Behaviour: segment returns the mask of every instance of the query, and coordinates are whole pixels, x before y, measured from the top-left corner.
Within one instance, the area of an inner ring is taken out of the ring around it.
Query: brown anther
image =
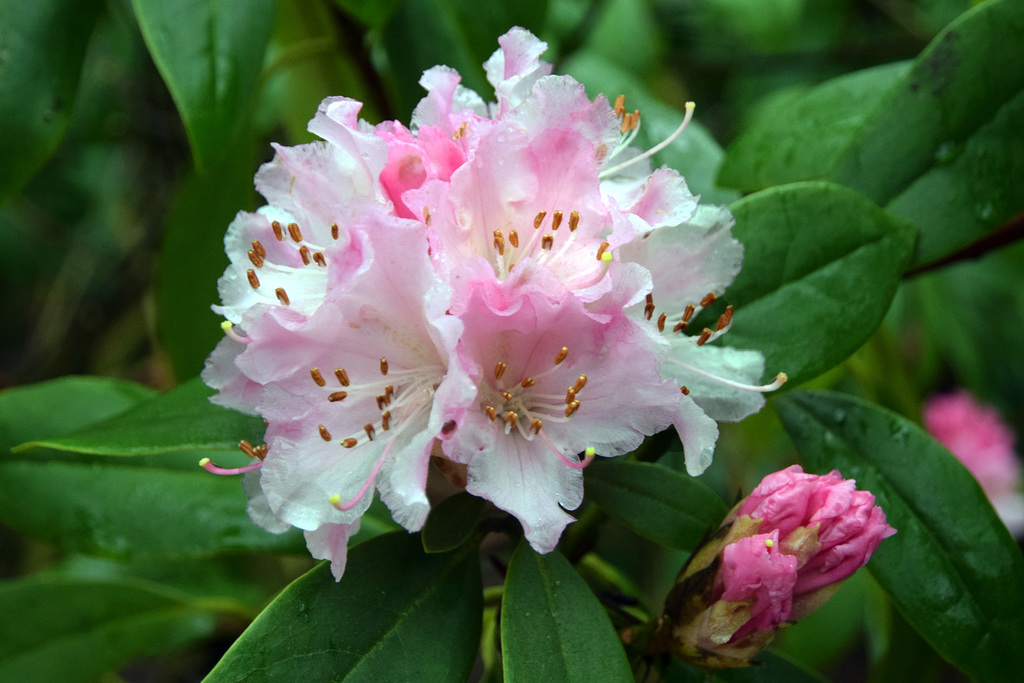
[[[622,122],[620,128],[620,132],[624,134],[631,129],[632,121],[632,114],[624,112],[622,116]]]
[[[340,234],[339,226],[335,223],[331,225],[330,231],[332,239],[336,240],[339,239],[339,232]]]
[[[327,429],[323,424],[319,424],[318,428],[321,438],[325,441],[331,441],[332,438],[330,433]]]
[[[556,355],[554,362],[555,365],[559,365],[564,361],[567,356],[569,351],[568,348],[563,346]]]
[[[342,401],[348,396],[347,392],[343,391],[339,391],[333,392],[328,396],[328,401],[333,402],[337,402]]]
[[[554,235],[550,234],[546,234],[542,236],[542,241],[541,243],[542,249],[549,250],[553,248],[554,239]]]
[[[565,410],[564,414],[566,418],[570,417],[579,409],[580,405],[580,401],[576,400],[569,404]]]
[[[364,425],[364,429],[370,441],[374,441],[375,429],[372,423],[368,423]]]
[[[284,239],[283,231],[280,222],[276,221],[272,221],[271,225],[274,235],[277,241],[283,241]]]
[[[465,133],[468,125],[468,121],[464,121],[453,135],[453,140],[459,140]]]
[[[606,242],[602,242],[597,252],[596,256],[596,260],[601,261],[606,250],[610,247],[610,243]]]
[[[394,385],[388,384],[385,388],[385,395],[389,402],[394,397],[395,393]]]
[[[731,322],[733,315],[733,306],[729,305],[724,312],[718,319],[716,327],[716,331],[720,331],[726,328]]]
[[[580,213],[574,209],[570,214],[569,223],[569,228],[571,232],[575,231],[579,225],[580,219]]]
[[[683,395],[689,395],[690,391],[685,385],[680,387],[680,390]]]
[[[535,385],[536,381],[532,377],[528,376],[521,382],[520,386],[523,388],[529,388]]]
[[[510,392],[506,390],[501,392],[502,397],[507,401],[511,401],[513,397],[513,396]]]
[[[312,378],[317,385],[321,387],[325,386],[326,382],[318,368],[314,367],[315,368],[311,368],[310,373]]]
[[[504,419],[505,424],[513,429],[517,428],[518,422],[518,415],[514,411],[510,411],[505,414]]]
[[[386,357],[382,356],[380,360],[380,371],[383,376],[387,376],[389,367]]]
[[[254,270],[248,268],[247,273],[248,282],[253,289],[257,289],[260,285],[259,280]]]
[[[494,376],[495,380],[500,380],[504,374],[507,368],[506,362],[498,361],[494,369]]]
[[[287,227],[288,232],[293,241],[297,243],[302,241],[303,237],[300,229],[298,224],[293,222],[288,224]]]
[[[562,222],[563,217],[563,213],[560,209],[553,212],[552,223],[552,230],[555,231],[559,228]]]
[[[249,259],[253,265],[257,268],[261,268],[263,265],[263,260],[255,250],[249,250],[247,253]]]
[[[539,419],[534,418],[531,423],[529,431],[535,434],[539,434],[542,428],[543,422]]]
[[[613,108],[617,116],[621,117],[625,111],[624,105],[625,101],[625,95],[621,94],[615,98]]]
[[[645,300],[648,305],[653,306],[654,304],[653,298],[653,294],[652,293],[648,293],[645,298]]]
[[[322,267],[326,267],[327,265],[324,256],[322,252],[314,252],[312,255],[313,261],[318,265]]]
[[[574,391],[578,394],[582,389],[586,386],[588,379],[586,374],[581,374],[578,378],[576,382],[573,386]]]
[[[376,396],[376,401],[378,410],[383,410],[390,402],[386,394],[381,394]]]
[[[358,441],[354,438],[345,438],[341,443],[342,446],[346,448],[352,448],[357,445]]]
[[[311,261],[310,251],[306,245],[302,245],[299,250],[300,256],[302,260],[304,265],[309,265]]]
[[[493,243],[496,250],[498,251],[499,255],[504,255],[504,238],[500,230],[496,230],[492,232],[494,238]]]
[[[713,333],[709,328],[704,328],[696,342],[697,346],[701,346],[705,344],[709,340]]]
[[[254,455],[261,460],[265,459],[268,451],[268,447],[265,443],[257,446],[253,447]]]
[[[387,431],[390,427],[390,423],[391,415],[390,411],[385,411],[382,413],[381,420],[382,430]]]
[[[516,230],[511,230],[509,236],[509,241],[513,248],[519,248],[519,243],[518,234]]]
[[[535,229],[539,229],[545,217],[547,212],[545,210],[541,210],[536,216],[534,220],[534,225]]]
[[[681,321],[675,325],[673,329],[673,333],[678,333],[684,331],[688,327],[688,323],[684,322],[685,321]]]
[[[569,387],[566,394],[564,403],[569,406],[575,399],[576,395],[576,391],[573,387]]]
[[[350,385],[350,382],[346,371],[342,368],[336,368],[334,372],[336,377],[341,385],[346,387]]]
[[[655,305],[649,300],[645,305],[644,312],[644,316],[647,321],[651,320],[655,309]]]
[[[496,411],[494,407],[488,405],[484,407],[485,412],[488,416],[493,423],[496,419]]]
[[[695,312],[695,306],[689,303],[684,310],[683,316],[681,320],[683,323],[688,323],[692,318]]]
[[[286,306],[290,305],[290,301],[288,296],[284,288],[279,287],[275,289],[275,294],[280,303]]]
[[[664,332],[665,327],[666,323],[667,313],[663,313],[659,316],[657,324],[659,332]]]
[[[248,441],[243,439],[239,442],[238,447],[244,454],[251,458],[256,456],[255,451],[252,445]]]
[[[638,127],[640,119],[640,110],[636,109],[633,113],[631,119],[630,126],[630,130],[634,130]]]
[[[262,258],[266,258],[266,251],[265,249],[259,240],[253,240],[251,243],[253,250]]]
[[[430,226],[431,218],[430,210],[428,206],[424,206],[422,212],[423,220],[425,225]]]
[[[709,306],[717,300],[717,296],[714,292],[710,292],[701,299],[700,304],[703,307]]]

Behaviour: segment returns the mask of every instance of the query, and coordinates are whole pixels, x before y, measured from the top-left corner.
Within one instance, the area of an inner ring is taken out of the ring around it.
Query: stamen
[[[618,117],[621,117],[625,112],[624,104],[625,102],[625,94],[620,94],[615,98],[613,109]]]
[[[350,383],[347,373],[343,368],[336,368],[334,372],[341,386],[348,387]]]
[[[742,390],[763,393],[774,391],[778,389],[788,381],[788,376],[783,372],[778,373],[770,384],[758,386],[745,384],[714,375],[698,368],[671,358],[667,361],[672,363],[704,377],[727,386]],[[689,394],[688,390],[682,393]]]
[[[247,252],[249,259],[253,265],[257,268],[261,268],[263,265],[263,260],[260,256],[255,250],[252,249]]]
[[[468,121],[464,121],[453,135],[453,140],[459,140],[465,133],[468,125]]]
[[[570,214],[569,225],[570,232],[574,232],[577,228],[579,224],[580,220],[580,214],[577,210],[573,210]]]
[[[684,385],[680,387],[680,390],[683,395],[689,395],[690,392],[688,388]]]
[[[483,408],[485,412],[493,423],[496,419],[496,411],[494,407],[488,405]]]
[[[243,467],[235,468],[222,468],[212,463],[209,458],[204,457],[199,461],[199,465],[206,470],[211,473],[219,475],[231,475],[240,474],[258,469],[262,466],[263,462],[259,461]]]
[[[610,247],[610,243],[606,242],[602,242],[597,252],[596,259],[600,261],[602,260],[606,250]]]
[[[569,405],[575,400],[576,392],[575,387],[569,387],[566,394],[564,404]]]
[[[709,328],[704,328],[696,342],[697,346],[701,346],[705,344],[709,340],[713,333]]]
[[[713,292],[709,292],[705,297],[701,299],[700,304],[702,307],[706,307],[713,303],[717,300],[717,295]]]
[[[341,502],[340,495],[336,494],[331,495],[328,500],[333,507],[342,512],[349,510],[357,504],[372,487],[383,463],[388,455],[391,445],[395,442],[392,440],[385,448],[373,468],[370,475],[355,496],[350,500],[344,503]]]
[[[275,288],[275,293],[277,298],[283,305],[288,306],[290,302],[289,298],[284,288]]]
[[[509,411],[504,415],[504,420],[506,427],[506,433],[512,429],[516,428],[518,424],[518,415],[513,411]]]
[[[561,224],[563,216],[563,212],[561,210],[557,210],[553,213],[552,226],[552,230],[557,231]]]
[[[322,252],[314,252],[313,255],[313,261],[323,268],[327,266],[324,256]]]
[[[541,242],[542,249],[548,250],[553,249],[554,235],[550,234],[545,234],[542,238],[542,244]]]
[[[534,220],[534,228],[539,229],[546,215],[546,210],[541,210],[536,216]]]
[[[347,397],[348,393],[344,391],[338,391],[336,392],[332,392],[328,397],[328,402],[338,402],[342,401]]]
[[[297,223],[289,223],[287,227],[288,232],[291,238],[297,243],[302,241],[303,237],[300,229]]]
[[[378,410],[382,410],[390,403],[386,394],[376,395],[376,401]]]
[[[507,368],[506,362],[499,361],[496,365],[494,371],[494,376],[495,380],[500,380],[505,372]]]
[[[345,438],[341,443],[342,446],[346,448],[352,448],[357,445],[358,441],[354,438]]]
[[[494,230],[493,233],[494,240],[493,243],[496,250],[498,251],[499,255],[504,255],[504,238],[500,230]]]
[[[368,423],[364,425],[364,429],[370,441],[374,441],[375,429],[372,423]]]
[[[716,331],[720,331],[728,327],[731,322],[733,315],[733,306],[731,305],[726,308],[724,313],[719,317],[716,328]]]
[[[254,448],[248,441],[243,439],[239,442],[238,447],[242,452],[250,458],[256,457],[256,453]]]
[[[680,125],[670,136],[660,143],[646,152],[631,158],[613,167],[606,169],[599,174],[599,179],[614,174],[621,170],[652,156],[666,147],[674,141],[685,129],[692,117],[695,105],[692,101],[685,104],[685,113],[683,122]],[[623,127],[621,132],[625,133],[627,128]]]
[[[655,306],[653,302],[653,296],[649,293],[646,297],[646,302],[644,312],[645,317],[648,321],[652,319],[653,314],[655,310]]]
[[[394,385],[385,385],[385,395],[389,403],[394,396],[395,392]]]
[[[315,368],[311,368],[310,373],[312,378],[317,385],[321,387],[325,386],[326,382],[318,368],[314,367]]]
[[[318,428],[320,435],[323,440],[328,442],[331,441],[331,434],[323,424],[319,424]]]
[[[509,241],[513,248],[519,248],[519,243],[518,234],[516,230],[511,230],[509,236]]]
[[[258,289],[260,283],[258,278],[255,272],[251,269],[247,269],[247,277],[250,284],[253,289]]]
[[[543,426],[543,422],[539,419],[534,418],[531,423],[529,431],[535,434],[539,434]]]
[[[259,240],[252,240],[251,244],[254,251],[262,258],[266,258],[266,253],[265,249]]]
[[[302,260],[304,265],[309,265],[311,261],[310,251],[306,245],[302,245],[299,250],[300,256]]]
[[[692,318],[696,310],[694,304],[688,304],[684,310],[683,318],[680,320],[684,323],[688,323]]]
[[[273,221],[271,225],[275,237],[279,242],[284,240],[283,232],[281,224],[277,221]]]
[[[381,418],[382,430],[387,431],[389,430],[389,426],[391,415],[390,411],[383,411]]]
[[[565,360],[567,356],[569,351],[567,347],[563,346],[556,355],[554,362],[556,366],[561,364]]]
[[[579,408],[581,404],[579,400],[574,400],[566,407],[564,414],[566,418],[571,417]]]
[[[383,376],[387,376],[389,367],[388,362],[386,358],[382,356],[380,360],[380,371]]]
[[[665,326],[666,324],[667,314],[663,313],[659,316],[657,324],[659,332],[664,332]]]
[[[232,322],[226,320],[221,323],[221,328],[228,337],[237,342],[247,344],[251,342],[251,339],[245,336],[240,335],[233,330],[234,326]]]
[[[632,114],[628,113],[624,113],[622,117],[622,121],[620,129],[620,133],[624,134],[631,129],[632,119]]]
[[[528,376],[521,382],[520,386],[523,388],[529,388],[537,384],[533,377]]]
[[[506,390],[501,392],[501,396],[507,401],[511,401],[513,399],[513,395],[508,391]]]
[[[586,386],[588,379],[586,374],[581,374],[574,385],[573,388],[576,393],[578,393]]]
[[[339,226],[334,222],[331,226],[331,233],[332,239],[337,240],[339,237]]]
[[[430,226],[431,216],[430,211],[428,206],[423,206],[422,214],[425,225]]]

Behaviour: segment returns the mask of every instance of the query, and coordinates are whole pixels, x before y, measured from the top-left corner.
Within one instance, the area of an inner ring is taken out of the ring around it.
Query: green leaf
[[[0,681],[53,681],[90,683],[107,671],[134,657],[166,651],[209,635],[215,627],[215,617],[210,608],[142,581],[91,581],[58,576],[41,576],[0,584],[0,612],[6,617],[0,621]]]
[[[902,613],[942,656],[972,676],[982,680],[1013,680],[1024,665],[1024,653],[1018,645],[1024,641],[1024,556],[992,509],[980,487],[963,466],[919,427],[895,414],[855,398],[829,392],[795,392],[777,402],[779,413],[803,458],[813,470],[821,472],[835,468],[858,482],[858,488],[872,491],[897,534],[883,542],[868,567]]]
[[[298,529],[276,536],[255,525],[246,514],[246,499],[239,477],[213,476],[197,466],[191,472],[136,466],[113,460],[108,464],[18,460],[0,462],[0,520],[25,535],[57,543],[68,550],[128,559],[142,557],[201,557],[229,551],[250,550],[305,553],[305,543]]]
[[[291,584],[247,629],[205,680],[209,683],[273,681],[445,681],[466,680],[476,656],[481,628],[482,590],[477,553],[424,554],[419,539],[401,531],[375,538],[351,549],[344,577],[336,584],[325,562]]]
[[[684,119],[684,113],[660,100],[628,71],[591,52],[581,51],[566,62],[566,72],[577,78],[587,86],[588,94],[593,97],[603,92],[612,102],[618,94],[625,94],[627,108],[641,110],[641,127],[633,146],[648,150],[670,136]],[[663,164],[676,170],[685,177],[689,189],[707,203],[729,203],[739,198],[738,192],[720,188],[714,181],[723,157],[722,149],[706,129],[697,121],[692,121],[683,134],[668,147],[657,154],[652,163],[657,167]],[[698,106],[696,118],[700,118]]]
[[[133,456],[184,450],[236,450],[240,438],[257,442],[264,431],[262,420],[234,412],[210,403],[208,398],[214,392],[196,378],[165,394],[152,399],[109,419],[59,437],[39,439],[17,446],[16,453],[39,446],[82,453],[123,456]]]
[[[248,130],[265,52],[275,14],[276,0],[250,0],[243,2],[228,0],[131,0],[145,42],[161,75],[168,87],[184,123],[198,168],[207,169],[224,159]]]
[[[594,463],[585,470],[586,495],[603,510],[641,535],[663,545],[684,550],[693,550],[708,530],[717,528],[728,512],[728,508],[718,495],[697,479],[656,463],[616,461],[603,461]]]
[[[551,681],[589,683],[596,681],[633,681],[632,675],[622,646],[605,611],[583,580],[565,558],[557,551],[542,555],[537,554],[524,540],[516,550],[508,567],[501,613],[501,637],[505,682]]]
[[[403,0],[333,0],[337,5],[356,18],[368,27],[374,29],[380,29],[385,25],[399,4]]]
[[[70,118],[88,42],[103,3],[98,0],[50,0],[46,2],[24,2],[20,0],[0,0],[0,159],[0,204],[23,185],[52,154],[65,134]]]
[[[424,550],[429,553],[447,552],[455,549],[468,540],[476,529],[484,506],[484,500],[463,491],[448,497],[432,507],[421,534]]]
[[[827,683],[826,679],[802,664],[776,651],[766,650],[756,655],[753,661],[755,665],[748,668],[718,670],[713,673],[707,670],[685,664],[681,660],[673,659],[665,672],[664,679],[667,683]]]
[[[815,182],[780,186],[744,198],[732,206],[737,221],[733,234],[745,247],[743,268],[725,296],[736,308],[731,331],[722,338],[726,345],[760,350],[766,355],[768,373],[786,372],[792,385],[809,380],[844,360],[870,337],[887,311],[899,281],[909,261],[916,234],[914,226],[883,211],[856,192],[829,183]]]

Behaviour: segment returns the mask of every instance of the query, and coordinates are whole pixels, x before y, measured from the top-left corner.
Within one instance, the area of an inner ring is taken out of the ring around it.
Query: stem
[[[921,274],[947,266],[960,261],[975,259],[989,252],[1009,245],[1024,238],[1024,211],[1011,218],[1004,224],[994,231],[989,233],[980,239],[938,260],[911,268],[904,273],[904,278],[911,278]]]

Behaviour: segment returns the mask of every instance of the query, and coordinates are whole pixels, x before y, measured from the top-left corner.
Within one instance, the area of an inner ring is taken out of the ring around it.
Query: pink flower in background
[[[924,423],[929,432],[953,454],[957,457],[978,481],[1002,520],[1016,537],[1024,534],[1024,495],[1020,494],[1021,466],[1014,449],[1015,435],[1003,421],[995,407],[981,404],[967,391],[961,390],[952,393],[934,396],[923,407]]]
[[[518,27],[499,39],[500,47],[484,66],[498,101],[488,104],[447,67],[429,69],[420,81],[427,91],[407,127],[392,120],[373,127],[357,119],[360,103],[340,97],[324,100],[309,127],[322,141],[290,148],[277,146],[275,158],[259,170],[255,185],[269,203],[255,214],[239,213],[224,240],[231,263],[219,283],[227,335],[208,360],[203,379],[219,392],[213,401],[267,420],[266,448],[246,449],[259,460],[233,471],[204,463],[214,473],[244,472],[252,519],[271,531],[302,527],[313,555],[328,558],[340,578],[348,539],[377,492],[397,521],[412,532],[422,527],[429,508],[425,485],[431,456],[466,467],[466,489],[516,516],[535,550],[550,552],[582,499],[582,469],[595,455],[615,456],[636,448],[644,437],[674,425],[683,441],[688,471],[697,475],[709,465],[717,437],[717,420],[738,420],[758,410],[785,376],[761,387],[765,358],[758,352],[709,344],[729,331],[733,310],[727,307],[710,329],[688,330],[702,309],[714,303],[739,272],[743,247],[731,236],[732,216],[725,207],[702,206],[675,170],[650,168],[650,156],[681,133],[692,115],[692,105],[675,134],[647,153],[631,146],[641,119],[621,102],[588,98],[582,85],[568,76],[551,76],[543,42]]]

